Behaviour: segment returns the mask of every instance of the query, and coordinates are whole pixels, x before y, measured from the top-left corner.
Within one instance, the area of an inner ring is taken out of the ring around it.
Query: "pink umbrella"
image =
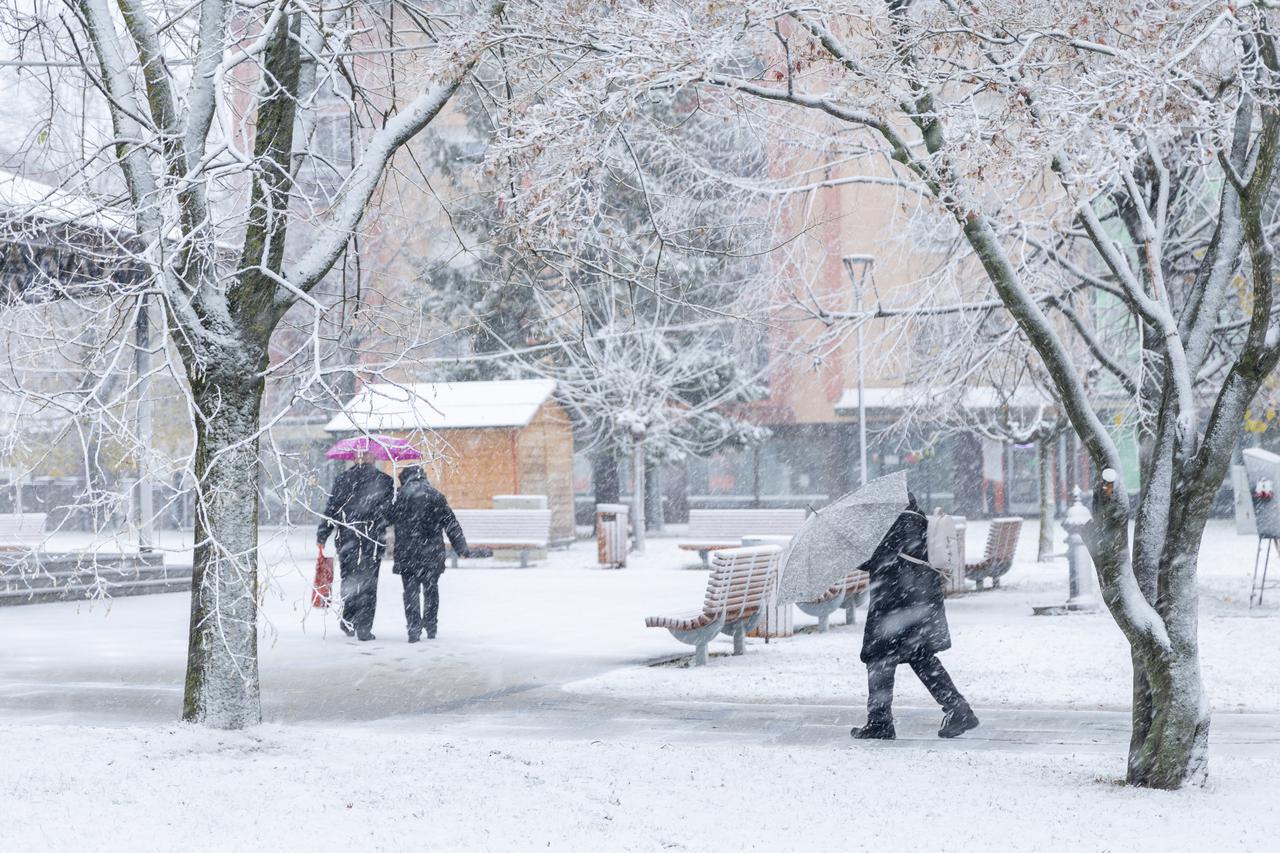
[[[357,454],[363,452],[376,459],[402,461],[422,459],[422,455],[407,439],[381,435],[373,435],[341,439],[326,452],[326,457],[331,459],[354,460]]]

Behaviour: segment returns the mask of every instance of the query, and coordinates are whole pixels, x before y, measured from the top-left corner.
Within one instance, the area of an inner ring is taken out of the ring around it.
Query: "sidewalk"
[[[565,692],[554,686],[523,684],[439,704],[413,715],[379,722],[444,736],[556,739],[634,743],[745,744],[786,747],[935,749],[1051,753],[1063,752],[1120,755],[1127,749],[1131,720],[1126,712],[1007,708],[978,708],[983,725],[959,738],[948,740],[935,735],[942,718],[938,708],[895,706],[898,739],[891,743],[853,741],[848,730],[866,719],[862,708],[830,705],[621,700]],[[1210,746],[1213,754],[1280,759],[1280,714],[1219,714],[1213,717]]]

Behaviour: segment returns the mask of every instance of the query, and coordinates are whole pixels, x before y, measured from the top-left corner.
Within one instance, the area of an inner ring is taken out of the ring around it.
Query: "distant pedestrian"
[[[895,735],[892,706],[896,667],[907,663],[945,712],[938,735],[948,739],[976,727],[980,722],[936,655],[952,646],[944,608],[944,579],[927,563],[927,518],[919,509],[913,494],[907,507],[887,533],[872,557],[859,568],[870,574],[870,600],[860,658],[868,669],[868,718],[865,726],[851,730],[853,737],[864,739],[893,739]]]
[[[429,483],[421,467],[413,466],[402,470],[399,476],[401,486],[391,510],[391,521],[394,526],[395,538],[393,571],[401,577],[404,593],[404,606],[409,643],[417,643],[424,626],[429,640],[436,638],[439,604],[439,579],[445,568],[446,551],[444,541],[446,535],[454,551],[459,557],[480,556],[484,554],[469,550],[462,529],[444,495]]]
[[[380,564],[385,548],[385,538],[394,491],[393,479],[374,466],[368,453],[357,451],[353,466],[338,476],[317,531],[318,550],[322,556],[328,538],[335,531],[343,604],[343,613],[339,625],[343,632],[364,641],[376,639],[371,630],[376,609],[377,585]]]

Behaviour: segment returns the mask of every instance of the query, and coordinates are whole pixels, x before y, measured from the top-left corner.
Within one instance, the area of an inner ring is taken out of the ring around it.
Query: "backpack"
[[[941,508],[936,508],[934,515],[926,516],[927,522],[926,544],[927,548],[927,562],[919,560],[904,553],[899,553],[900,557],[913,563],[929,566],[945,580],[950,581],[963,566],[963,556],[960,552],[959,537],[954,517],[943,513]]]

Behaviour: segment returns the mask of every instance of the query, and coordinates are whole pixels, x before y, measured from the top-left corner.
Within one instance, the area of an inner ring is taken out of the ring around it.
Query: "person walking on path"
[[[860,567],[870,575],[870,599],[860,659],[866,664],[868,679],[868,718],[865,726],[852,729],[852,737],[863,739],[895,739],[892,705],[896,668],[903,663],[908,664],[944,711],[944,720],[937,734],[945,739],[957,736],[979,725],[978,719],[936,655],[952,646],[944,608],[944,580],[928,563],[927,518],[919,509],[914,495],[909,495],[909,505],[890,529],[871,558]]]
[[[392,477],[375,468],[368,453],[357,452],[353,466],[338,476],[318,527],[317,540],[319,554],[323,556],[327,540],[336,529],[336,547],[339,565],[343,611],[339,624],[344,633],[364,641],[376,639],[371,631],[375,613],[379,567],[385,548],[385,536],[394,493]]]
[[[404,592],[404,607],[409,643],[418,643],[424,626],[429,640],[436,638],[439,603],[439,579],[445,568],[446,551],[442,537],[447,536],[454,552],[460,557],[483,556],[484,552],[473,552],[468,548],[463,531],[444,495],[430,484],[420,466],[412,466],[401,470],[399,477],[401,486],[391,510],[391,522],[394,526],[395,540],[393,572],[400,576]]]

